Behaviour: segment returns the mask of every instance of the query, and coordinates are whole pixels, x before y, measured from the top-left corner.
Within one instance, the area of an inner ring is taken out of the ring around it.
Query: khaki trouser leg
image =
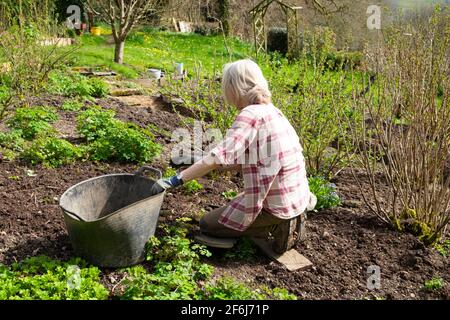
[[[263,237],[267,237],[272,230],[274,226],[279,225],[287,220],[280,219],[263,210],[249,228],[242,232],[234,230],[223,225],[218,222],[222,213],[227,208],[224,206],[209,212],[201,219],[200,224],[201,232],[208,236],[227,238],[232,238],[244,236]]]

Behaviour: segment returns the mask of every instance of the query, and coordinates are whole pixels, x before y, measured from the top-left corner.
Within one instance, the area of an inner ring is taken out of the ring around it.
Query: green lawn
[[[190,73],[199,71],[203,73],[220,73],[223,64],[230,61],[250,57],[253,53],[251,45],[236,39],[227,39],[227,47],[222,36],[203,36],[195,34],[185,34],[157,31],[149,29],[144,29],[130,35],[126,43],[124,65],[119,65],[113,62],[114,48],[111,37],[107,35],[99,37],[87,35],[80,37],[81,41],[80,51],[76,55],[75,66],[107,67],[129,78],[135,78],[149,68],[159,68],[169,72],[173,72],[175,63],[184,63],[186,70]]]

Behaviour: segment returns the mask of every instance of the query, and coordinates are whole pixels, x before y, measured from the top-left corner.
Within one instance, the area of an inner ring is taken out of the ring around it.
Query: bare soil
[[[255,257],[248,260],[225,259],[223,251],[215,250],[208,262],[216,266],[216,275],[229,275],[243,281],[286,288],[300,298],[315,299],[450,299],[450,279],[449,258],[441,255],[434,249],[426,247],[412,235],[399,233],[381,222],[368,210],[361,196],[361,190],[348,170],[344,170],[335,180],[339,194],[344,200],[341,207],[310,214],[308,221],[308,235],[306,241],[295,248],[312,261],[314,266],[307,270],[289,272],[282,266],[270,260],[258,251]],[[0,167],[0,263],[7,264],[32,256],[43,254],[60,259],[67,259],[73,255],[65,227],[62,213],[58,205],[59,198],[66,189],[83,180],[104,174],[134,172],[138,165],[109,164],[88,162],[82,162],[56,169],[51,169],[40,166],[34,167],[20,161],[10,162],[2,161]],[[236,175],[214,176],[199,181],[206,187],[196,195],[188,195],[179,190],[168,192],[161,212],[160,223],[171,223],[178,217],[193,217],[195,222],[202,213],[214,206],[224,205],[227,201],[220,193],[233,189],[237,190],[242,186],[240,176]],[[153,124],[159,128],[169,132],[179,125],[179,118],[168,106],[156,99],[147,105],[128,105],[123,100],[112,98],[97,101],[101,106],[115,110],[120,119],[133,122],[143,127]],[[171,140],[166,134],[160,132],[155,138],[165,147],[162,155],[152,166],[163,169],[169,165]],[[373,265],[379,266],[381,271],[381,289],[369,290],[367,286],[367,268]],[[65,112],[60,123],[65,137],[76,139],[73,128],[75,116]],[[424,282],[436,277],[444,279],[445,285],[441,290],[430,291],[423,288]],[[113,270],[104,270],[103,280],[110,288],[118,276]],[[357,177],[363,185],[363,190],[368,190],[368,183],[363,174],[358,172]],[[57,105],[61,103],[60,98],[46,98],[46,104]],[[388,192],[386,186],[379,185],[379,192]],[[30,169],[35,172],[35,176],[28,174]]]

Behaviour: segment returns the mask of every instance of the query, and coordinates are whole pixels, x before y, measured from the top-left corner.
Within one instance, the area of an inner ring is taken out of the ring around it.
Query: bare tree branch
[[[337,13],[342,12],[348,9],[347,5],[343,3],[338,3],[338,1],[334,0],[305,0],[305,3],[323,15],[327,16],[333,14]]]
[[[165,11],[172,10],[180,4],[178,3],[171,8],[167,8],[166,1],[156,0],[86,0],[87,10],[93,13],[110,25],[116,46],[115,62],[119,63],[123,63],[123,53],[124,43],[128,35],[136,26],[144,21],[147,16],[160,14]]]

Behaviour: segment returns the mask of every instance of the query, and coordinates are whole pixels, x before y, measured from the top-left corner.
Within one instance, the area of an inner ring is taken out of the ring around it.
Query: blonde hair
[[[254,62],[252,60],[246,59],[227,64],[224,66],[223,73],[222,88],[226,101],[238,107],[245,107],[254,104],[266,104],[271,102],[271,94],[268,83],[263,74],[259,66]]]

